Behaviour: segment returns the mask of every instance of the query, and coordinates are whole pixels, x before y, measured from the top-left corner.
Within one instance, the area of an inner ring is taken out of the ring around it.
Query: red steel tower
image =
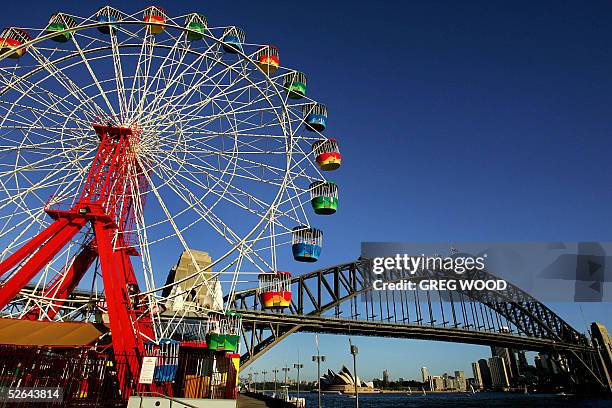
[[[45,210],[54,221],[0,264],[0,276],[13,271],[0,290],[0,308],[4,308],[44,266],[53,260],[67,243],[89,223],[94,237],[81,247],[66,270],[56,276],[43,290],[43,296],[52,296],[56,299],[66,299],[74,289],[95,260],[99,259],[112,336],[112,345],[115,359],[120,367],[127,367],[127,372],[118,373],[122,384],[138,376],[140,368],[140,359],[127,356],[142,356],[144,349],[143,342],[155,339],[149,304],[138,297],[139,289],[130,258],[138,255],[130,231],[134,227],[135,205],[142,205],[140,193],[146,191],[146,176],[137,158],[136,151],[140,134],[128,127],[94,124],[93,128],[100,140],[97,152],[80,195],[73,206],[63,210],[49,204]],[[24,318],[39,319],[41,311],[35,307],[27,313]],[[46,318],[53,318],[57,312],[57,307],[46,314]]]

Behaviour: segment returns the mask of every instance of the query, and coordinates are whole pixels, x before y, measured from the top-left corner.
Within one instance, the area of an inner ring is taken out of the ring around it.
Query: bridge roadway
[[[287,313],[275,313],[258,310],[235,309],[243,316],[243,327],[245,331],[250,331],[254,325],[259,329],[263,327],[283,335],[278,336],[284,338],[288,334],[297,332],[338,334],[410,339],[430,340],[473,344],[480,345],[518,348],[534,351],[564,351],[587,352],[593,350],[588,346],[556,341],[550,338],[532,337],[494,331],[485,331],[465,329],[436,325],[398,323],[384,322],[377,320],[373,320],[337,318],[332,316],[302,315]],[[81,300],[91,298],[92,292],[77,289],[72,292],[71,298]],[[103,293],[96,293],[93,298],[104,299]],[[187,320],[199,320],[197,316],[188,316]],[[34,287],[27,287],[25,291],[32,291]],[[168,315],[162,315],[162,320],[168,319]]]
[[[338,318],[331,316],[297,315],[248,310],[235,310],[243,316],[243,329],[248,331],[255,327],[267,326],[269,330],[284,332],[283,328],[298,328],[290,331],[293,332],[326,333],[333,334],[370,336],[394,338],[429,340],[464,343],[488,346],[492,345],[536,351],[593,351],[587,346],[562,342],[558,342],[552,339],[530,337],[507,333],[480,331],[434,325],[424,325]]]

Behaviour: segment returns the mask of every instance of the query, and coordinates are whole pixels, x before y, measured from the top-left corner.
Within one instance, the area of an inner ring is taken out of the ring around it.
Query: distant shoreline
[[[375,389],[368,391],[359,391],[359,394],[410,394],[410,391],[406,390],[383,390]],[[443,394],[466,393],[470,393],[467,391],[449,390],[447,391],[426,391],[427,394]],[[323,391],[322,389],[321,394],[338,394],[338,391]],[[423,394],[421,390],[411,390],[412,394],[417,395]],[[355,392],[341,392],[340,395],[353,395]],[[309,391],[312,393],[317,393],[317,389]]]

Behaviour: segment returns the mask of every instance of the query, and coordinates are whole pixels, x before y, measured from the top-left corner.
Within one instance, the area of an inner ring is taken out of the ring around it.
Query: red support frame
[[[27,284],[44,266],[50,262],[53,258],[80,230],[85,225],[86,221],[84,218],[77,218],[72,220],[58,231],[57,233],[42,245],[38,251],[19,268],[4,284],[0,290],[0,308],[4,308]]]
[[[45,229],[38,234],[27,243],[20,248],[0,264],[0,277],[17,265],[18,263],[22,261],[28,256],[34,252],[44,243],[64,227],[68,224],[68,219],[58,219]]]
[[[63,279],[56,277],[43,291],[43,296],[66,300],[98,256],[100,261],[100,266],[111,329],[113,351],[118,364],[128,369],[118,373],[121,389],[127,389],[136,382],[140,371],[141,358],[125,358],[129,355],[143,356],[145,341],[154,340],[155,336],[148,306],[137,296],[139,291],[130,256],[138,254],[127,237],[133,224],[135,200],[142,197],[134,197],[133,188],[143,193],[144,179],[134,148],[140,137],[129,128],[94,124],[94,129],[101,141],[78,200],[68,211],[49,208],[45,210],[55,221],[25,244],[0,264],[0,276],[12,270],[13,274],[0,285],[0,310],[8,305],[38,272],[53,260],[70,241],[89,223],[94,231],[94,239],[83,246],[74,258],[72,265],[64,273]],[[41,317],[41,310],[34,308],[23,318],[35,319]],[[46,317],[53,318],[57,312],[55,306]]]
[[[94,240],[92,240],[83,246],[80,251],[74,258],[68,269],[65,273],[57,275],[44,290],[42,296],[46,298],[61,299],[67,299],[72,292],[81,280],[86,272],[94,262],[98,255]],[[53,319],[63,304],[65,302],[57,301],[43,315],[48,319]],[[40,308],[37,306],[27,313],[26,317],[33,320],[38,320],[42,314]]]

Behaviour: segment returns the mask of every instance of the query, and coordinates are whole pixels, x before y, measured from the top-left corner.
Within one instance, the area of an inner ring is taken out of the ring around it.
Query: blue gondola
[[[224,51],[231,54],[236,54],[243,51],[243,44],[245,40],[245,34],[243,30],[237,27],[228,27],[224,30],[222,43]]]
[[[327,120],[327,110],[326,106],[321,104],[315,103],[304,105],[303,110],[303,114],[306,127],[307,130],[314,131],[322,132],[326,128]]]
[[[320,257],[322,245],[322,231],[318,229],[304,226],[293,227],[292,234],[292,252],[295,260],[301,262],[316,262]]]
[[[109,34],[113,29],[113,33],[116,29],[115,24],[121,20],[121,15],[119,11],[109,6],[105,6],[100,8],[96,14],[96,19],[98,23],[110,23],[107,25],[99,26],[98,30],[105,34]]]

